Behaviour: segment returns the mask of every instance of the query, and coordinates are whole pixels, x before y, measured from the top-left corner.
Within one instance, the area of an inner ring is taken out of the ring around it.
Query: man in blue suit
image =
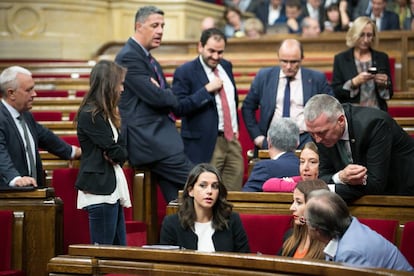
[[[182,117],[181,133],[186,154],[194,164],[203,163],[211,163],[220,171],[225,185],[228,190],[240,191],[242,183],[243,171],[243,158],[241,152],[241,146],[238,140],[238,123],[237,112],[238,98],[231,63],[223,59],[226,42],[226,38],[222,31],[214,27],[203,31],[198,44],[199,57],[177,68],[174,75],[173,90],[180,101],[180,106],[176,113]],[[226,117],[229,121],[229,137],[226,138]],[[226,105],[223,100],[227,101],[228,113],[222,108]]]
[[[299,136],[299,129],[293,120],[286,118],[280,118],[272,122],[269,128],[267,138],[268,140],[270,160],[261,160],[255,165],[246,183],[243,187],[243,191],[254,192],[263,192],[262,187],[265,181],[271,178],[277,177],[278,178],[295,176],[299,174],[299,159],[295,154],[295,150],[298,144]]]
[[[262,69],[258,72],[251,85],[250,90],[243,103],[242,108],[242,115],[251,138],[254,142],[256,149],[265,149],[268,147],[266,137],[267,130],[273,118],[290,117],[298,125],[301,134],[299,148],[303,147],[305,143],[311,141],[311,137],[307,134],[303,114],[303,109],[306,103],[313,95],[325,93],[333,95],[332,90],[328,83],[324,74],[320,72],[300,67],[303,57],[303,50],[299,41],[294,39],[287,39],[282,42],[278,53],[280,66],[270,67]],[[284,99],[289,81],[289,92],[290,96],[285,103]],[[256,111],[260,108],[260,117],[259,122],[256,118]],[[283,111],[284,108],[290,113],[287,117]]]
[[[183,188],[192,165],[184,153],[183,143],[170,113],[178,106],[178,100],[168,86],[160,65],[150,54],[150,50],[159,47],[162,39],[164,27],[164,12],[153,6],[144,6],[137,11],[135,19],[135,33],[127,42],[117,55],[115,61],[119,64],[127,68],[127,72],[124,84],[124,91],[121,96],[119,108],[122,121],[121,134],[126,138],[130,164],[135,167],[148,168],[157,176],[163,194],[167,202],[177,198],[179,189]]]

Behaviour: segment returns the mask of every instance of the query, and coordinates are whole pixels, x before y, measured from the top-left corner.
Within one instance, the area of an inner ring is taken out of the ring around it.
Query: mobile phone
[[[376,67],[371,67],[369,68],[368,69],[368,73],[372,74],[376,74],[378,71]]]

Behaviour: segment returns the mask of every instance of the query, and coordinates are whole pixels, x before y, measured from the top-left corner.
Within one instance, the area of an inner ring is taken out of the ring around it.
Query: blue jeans
[[[89,224],[91,243],[94,244],[125,245],[126,245],[126,231],[124,214],[123,209],[118,200],[115,204],[110,204],[104,203],[100,204],[96,204],[85,207],[89,217]]]

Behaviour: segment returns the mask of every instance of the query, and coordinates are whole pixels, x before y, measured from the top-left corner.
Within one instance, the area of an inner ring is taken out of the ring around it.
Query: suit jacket
[[[347,185],[339,184],[335,185],[336,192],[349,202],[367,194],[400,195],[414,195],[414,183],[412,180],[414,176],[414,139],[407,134],[387,113],[374,108],[353,106],[350,104],[343,104],[347,121],[352,156],[354,164],[359,164],[367,167],[368,172],[367,185]],[[319,177],[327,183],[333,183],[332,176],[337,172],[343,169],[345,165],[341,160],[337,146],[327,148],[322,144],[318,144],[318,148],[320,157]]]
[[[278,178],[296,176],[299,174],[299,160],[295,153],[291,152],[287,152],[283,154],[276,160],[269,159],[259,161],[254,167],[247,181],[241,190],[251,192],[263,192],[262,187],[265,181],[269,180],[267,179],[278,177]]]
[[[360,94],[353,98],[350,97],[350,91],[343,89],[343,84],[357,75],[358,75],[358,71],[355,63],[354,52],[354,48],[351,48],[334,56],[334,60],[332,86],[335,96],[341,103],[347,102],[354,103],[360,103]],[[389,80],[389,88],[390,98],[393,94],[393,88],[391,78],[390,68],[388,54],[371,49],[372,63],[373,66],[377,67],[378,71],[387,75]],[[375,86],[376,94],[376,98],[380,108],[385,111],[387,110],[387,104],[385,100],[379,96],[379,90],[376,84]]]
[[[25,149],[23,140],[10,113],[2,102],[0,102],[0,177],[0,186],[8,186],[13,179],[18,176],[29,176],[29,169],[27,165],[26,151]],[[22,115],[24,118],[29,131],[33,138],[35,146],[35,153],[37,176],[37,181],[38,187],[44,186],[44,174],[41,160],[39,152],[39,148],[44,149],[57,156],[63,159],[71,159],[72,147],[62,140],[51,131],[36,122],[30,112],[24,112]]]
[[[239,214],[235,213],[232,213],[229,218],[228,224],[229,228],[221,231],[215,231],[212,237],[215,251],[236,252],[250,253],[247,236],[240,218]],[[192,229],[184,229],[181,225],[177,214],[173,214],[165,217],[162,224],[160,238],[160,244],[169,245],[176,245],[188,249],[197,250],[198,237],[197,236]]]
[[[383,13],[383,15],[381,19],[381,22],[379,30],[381,31],[392,30],[400,30],[400,25],[399,16],[394,12],[386,10],[384,10]],[[371,15],[369,14],[366,16],[370,17]]]
[[[108,120],[105,120],[102,113],[98,113],[92,121],[91,107],[85,105],[81,111],[78,118],[77,131],[78,138],[82,149],[82,155],[80,167],[77,179],[75,186],[82,191],[94,194],[105,195],[109,195],[115,190],[116,184],[116,180],[114,168],[112,164],[104,158],[104,152],[113,161],[121,165],[126,161],[127,155],[126,147],[119,138],[117,143],[114,140],[113,132]]]
[[[404,271],[414,271],[413,268],[395,245],[391,243],[379,234],[360,222],[355,217],[354,216],[350,225],[338,242],[338,247],[335,255],[332,261],[344,263],[355,266],[390,269]],[[380,250],[373,250],[373,248],[382,249]]]
[[[124,84],[124,91],[121,95],[119,106],[122,122],[121,135],[125,138],[129,155],[129,162],[134,166],[151,163],[179,153],[183,151],[183,143],[174,123],[167,115],[179,104],[171,89],[169,89],[160,65],[156,62],[157,69],[167,87],[163,89],[156,86],[150,81],[150,78],[157,80],[157,75],[151,65],[148,57],[141,46],[136,42],[131,37],[117,55],[115,61],[128,69]]]
[[[276,99],[278,91],[277,91],[279,79],[280,67],[269,67],[260,70],[253,81],[248,94],[243,102],[242,109],[243,118],[247,129],[252,140],[258,136],[261,135],[267,136],[267,131],[274,114],[276,107]],[[333,95],[331,88],[327,82],[325,75],[320,72],[301,67],[303,92],[304,104],[314,95],[323,93]],[[257,122],[256,115],[256,110],[260,108],[260,120]],[[264,141],[264,146],[267,147],[266,138]]]
[[[273,26],[277,24],[282,24],[287,22],[287,18],[285,12],[285,5],[281,3],[282,7],[279,18],[278,18],[271,24],[268,23],[269,13],[269,8],[270,2],[271,1],[267,0],[259,3],[254,11],[255,14],[257,18],[261,20],[265,29],[265,30],[269,27]]]
[[[198,57],[197,58],[177,68],[174,74],[173,91],[180,101],[180,105],[177,114],[182,118],[181,134],[184,144],[185,153],[194,164],[206,162],[210,162],[216,143],[218,132],[218,115],[215,98],[214,94],[208,93],[205,86],[209,81],[207,76]],[[222,59],[221,64],[232,82],[235,90],[235,95],[234,99],[237,109],[238,101],[238,97],[232,70],[232,63]]]

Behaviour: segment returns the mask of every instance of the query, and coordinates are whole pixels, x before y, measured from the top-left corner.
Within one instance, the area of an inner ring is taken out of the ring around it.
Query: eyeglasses
[[[290,60],[280,59],[280,62],[285,65],[289,64],[294,65],[296,65],[300,63],[302,61],[300,60]]]
[[[360,36],[360,38],[364,38],[365,37],[369,39],[371,39],[375,36],[374,35],[373,33],[361,33]]]

